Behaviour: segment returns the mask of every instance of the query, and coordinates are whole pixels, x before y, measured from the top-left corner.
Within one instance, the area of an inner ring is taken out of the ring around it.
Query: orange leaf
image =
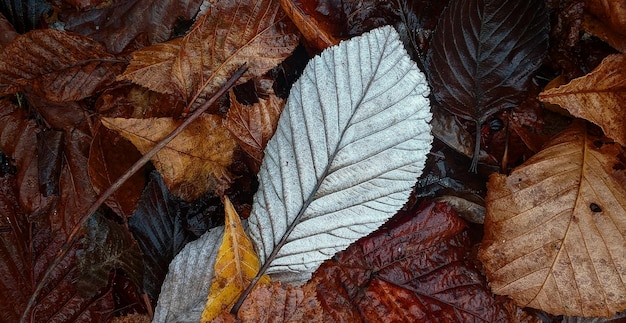
[[[209,322],[221,313],[230,310],[237,299],[259,271],[260,267],[260,262],[252,244],[252,243],[244,231],[239,216],[227,196],[224,200],[225,208],[225,217],[224,237],[217,254],[217,259],[214,266],[214,275],[205,307],[202,314],[202,322]],[[261,284],[269,284],[269,276],[263,275],[259,282]]]
[[[238,80],[240,84],[255,76],[261,75],[278,64],[291,53],[298,43],[298,36],[294,33],[295,29],[276,1],[268,0],[227,0],[214,2],[205,14],[198,18],[191,30],[185,37],[154,45],[134,52],[132,61],[120,79],[128,80],[157,92],[166,93],[180,93],[188,102],[197,93],[201,91],[201,98],[214,92],[245,62],[248,67],[248,72]]]
[[[300,7],[306,4],[291,0],[279,0],[281,6],[287,14],[296,25],[310,46],[314,47],[318,51],[320,52],[328,47],[336,45],[339,43],[339,39],[335,38],[325,27],[325,26],[311,15]]]
[[[590,73],[582,77],[573,80],[569,83],[560,87],[544,91],[539,95],[539,99],[545,102],[557,104],[566,109],[574,116],[586,119],[600,126],[608,137],[610,137],[622,145],[626,147],[626,54],[622,55],[611,55],[606,57],[599,66]]]
[[[253,171],[258,172],[260,166],[264,155],[264,150],[267,143],[273,135],[276,129],[281,112],[285,103],[284,100],[272,94],[266,99],[259,98],[259,102],[251,106],[247,106],[238,102],[232,91],[230,93],[230,100],[231,106],[226,118],[224,125],[232,134],[245,152],[253,158],[255,162]]]
[[[0,57],[0,95],[6,95],[22,90],[26,87],[32,87],[37,94],[53,101],[75,101],[91,96],[94,92],[114,81],[115,75],[121,72],[121,63],[112,61],[113,55],[106,52],[102,45],[84,36],[52,29],[35,30],[19,36],[2,50]]]
[[[626,2],[622,1],[590,0],[584,0],[586,13],[584,19],[583,25],[586,30],[606,41],[615,48],[623,52],[626,50]]]
[[[587,132],[583,122],[577,122],[552,140],[545,149],[535,155],[508,176],[494,175],[490,178],[486,200],[485,234],[479,255],[494,293],[511,297],[521,307],[528,306],[541,309],[555,315],[594,316],[609,316],[626,308],[626,218],[626,166],[623,162],[624,151],[618,144],[606,143],[606,138],[592,136]]]
[[[186,200],[193,200],[210,191],[222,192],[230,183],[231,179],[227,168],[232,161],[232,157],[236,144],[227,130],[220,126],[221,118],[215,115],[204,115],[188,127],[151,159],[157,169],[162,175],[170,191],[176,195]],[[108,128],[116,131],[129,140],[144,154],[154,147],[158,142],[174,130],[181,122],[168,118],[133,119],[113,118],[102,118],[102,124]]]

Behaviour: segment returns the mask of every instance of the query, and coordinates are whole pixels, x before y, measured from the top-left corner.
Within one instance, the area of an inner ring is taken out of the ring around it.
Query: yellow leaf
[[[204,310],[202,314],[202,322],[206,322],[210,321],[224,311],[229,311],[232,307],[234,303],[258,272],[260,268],[260,262],[254,250],[252,243],[244,231],[239,216],[235,210],[227,197],[224,198],[225,209],[226,217],[225,222],[224,237],[217,255],[217,259],[214,268],[214,276],[211,287]],[[265,275],[259,280],[258,284],[269,284],[269,276]]]
[[[226,129],[221,126],[221,117],[214,115],[204,115],[191,124],[165,147],[154,156],[151,160],[163,177],[168,189],[176,195],[186,200],[193,200],[210,191],[216,191],[219,195],[229,186],[231,179],[227,168],[231,163],[234,150],[237,144]],[[102,118],[102,124],[112,130],[116,131],[133,143],[143,155],[147,153],[161,140],[174,130],[183,121],[176,121],[170,118],[129,119],[119,118]]]

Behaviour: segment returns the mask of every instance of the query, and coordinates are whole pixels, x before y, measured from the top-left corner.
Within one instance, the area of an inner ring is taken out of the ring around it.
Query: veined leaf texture
[[[387,25],[328,49],[309,62],[302,75],[293,87],[281,117],[275,134],[268,144],[259,175],[260,187],[255,196],[248,232],[255,243],[261,261],[270,263],[266,271],[273,279],[301,283],[309,279],[311,273],[324,261],[345,248],[351,243],[377,229],[405,203],[413,186],[420,175],[432,142],[429,123],[431,115],[427,96],[429,92],[424,76],[410,59],[394,28]]]

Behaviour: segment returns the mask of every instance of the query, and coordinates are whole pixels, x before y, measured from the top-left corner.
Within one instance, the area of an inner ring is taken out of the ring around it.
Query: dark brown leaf
[[[116,75],[120,73],[124,64],[105,51],[101,45],[90,39],[76,34],[50,29],[33,31],[17,37],[0,52],[0,95],[7,95],[30,87],[38,95],[57,102],[79,100],[89,96],[114,80]]]
[[[86,298],[91,298],[101,289],[108,285],[110,271],[117,268],[122,269],[134,284],[139,288],[143,285],[143,274],[144,270],[140,248],[123,225],[114,222],[97,213],[90,218],[86,225],[86,233],[81,242],[82,246],[76,252],[80,274],[76,286],[79,293]]]
[[[7,20],[5,16],[0,13],[0,50],[10,43],[18,34],[15,30],[11,23]]]
[[[65,23],[65,29],[88,36],[104,44],[108,51],[115,54],[134,50],[168,40],[173,36],[178,21],[190,21],[197,13],[202,1],[196,0],[171,1],[166,0],[116,0],[108,1],[110,5],[88,10],[76,10],[64,9],[59,16]]]
[[[417,211],[401,213],[382,229],[369,236],[358,241],[345,251],[339,253],[331,260],[324,263],[316,272],[308,285],[316,286],[318,297],[324,311],[325,321],[374,321],[397,322],[439,321],[454,322],[494,322],[512,320],[518,314],[494,299],[483,276],[476,270],[468,259],[469,241],[464,222],[445,203],[425,203]]]
[[[48,130],[37,133],[37,153],[39,170],[38,174],[39,178],[39,187],[40,193],[46,197],[58,194],[58,184],[60,169],[62,162],[62,153],[64,142],[64,133],[61,131]]]
[[[18,33],[24,33],[33,29],[40,28],[42,21],[43,15],[51,9],[50,3],[44,0],[5,0],[0,3],[0,10],[2,13],[13,26]]]
[[[104,126],[98,126],[90,147],[88,165],[89,177],[96,192],[101,193],[105,191],[137,161],[141,158],[141,154],[132,144]],[[122,218],[130,217],[135,210],[145,184],[145,174],[141,171],[139,171],[123,184],[105,203]]]
[[[544,1],[536,0],[522,2],[513,0],[459,0],[452,2],[442,15],[430,45],[431,50],[428,56],[428,71],[434,97],[450,112],[460,117],[476,123],[476,141],[471,169],[475,171],[480,147],[480,129],[483,123],[498,111],[517,106],[523,99],[532,74],[540,65],[547,51],[549,23]]]

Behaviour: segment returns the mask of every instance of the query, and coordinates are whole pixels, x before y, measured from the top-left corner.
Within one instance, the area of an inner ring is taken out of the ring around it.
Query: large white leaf
[[[417,178],[421,173],[432,142],[429,123],[431,116],[428,98],[428,87],[424,76],[410,59],[393,27],[388,26],[377,29],[328,49],[309,62],[302,75],[292,88],[274,136],[267,145],[259,176],[260,186],[255,198],[249,222],[249,232],[262,262],[270,262],[267,271],[275,279],[299,283],[305,282],[320,264],[351,243],[377,229],[405,203]]]

